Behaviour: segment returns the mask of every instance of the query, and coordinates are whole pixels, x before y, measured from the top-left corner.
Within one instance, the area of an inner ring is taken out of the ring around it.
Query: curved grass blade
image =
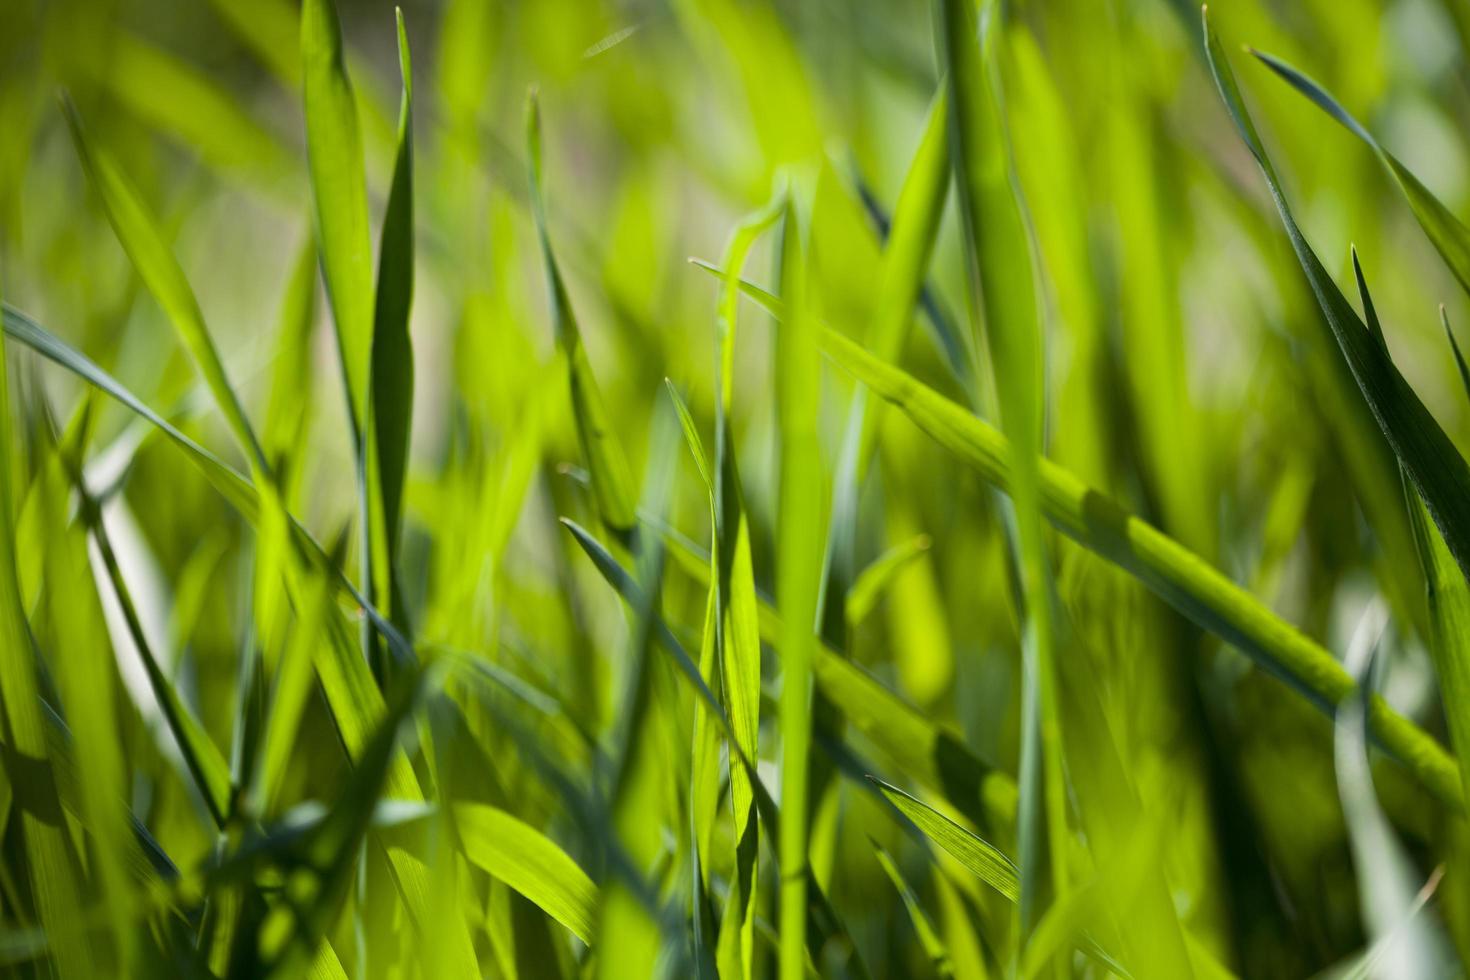
[[[943,978],[955,976],[947,949],[941,937],[892,858],[884,848],[873,840],[872,845],[877,860],[897,891],[907,910],[921,945],[928,956],[937,976]]]
[[[1463,288],[1470,293],[1470,230],[1356,119],[1319,84],[1281,59],[1254,49],[1247,49],[1259,60],[1369,147],[1400,188],[1419,224]]]
[[[966,868],[1009,900],[1016,903],[1020,896],[1020,879],[1017,867],[1004,853],[933,808],[888,783],[870,776],[870,780],[899,812],[915,824],[923,834],[953,856]]]
[[[1205,15],[1203,25],[1206,50],[1214,80],[1238,132],[1261,169],[1294,250],[1339,347],[1378,424],[1405,469],[1463,573],[1470,574],[1470,467],[1346,300],[1302,235],[1289,209],[1276,174],[1248,112],[1225,54]]]
[[[264,473],[270,471],[242,406],[229,381],[206,326],[199,304],[179,265],[142,200],[110,156],[89,142],[75,105],[65,96],[62,103],[78,154],[116,234],[141,279],[168,316],[200,370],[217,405],[253,471]]]
[[[2,309],[4,333],[112,397],[163,433],[180,448],[228,503],[252,525],[259,525],[260,504],[256,489],[244,476],[184,434],[91,360],[51,333],[23,312],[4,303]],[[293,539],[306,554],[316,572],[331,575],[339,589],[361,608],[376,629],[388,638],[390,648],[400,661],[408,662],[414,660],[414,652],[407,640],[352,584],[328,558],[321,546],[293,516],[291,520]]]
[[[355,100],[347,69],[340,25],[333,0],[305,0],[301,8],[300,37],[307,148],[321,266],[335,326],[354,442],[360,448],[368,407],[374,324],[371,240],[362,143]]]
[[[1121,567],[1196,624],[1239,648],[1325,713],[1357,690],[1355,683],[1330,652],[1276,615],[1262,602],[1192,552],[1057,465],[1042,458],[1039,469],[1042,510],[1054,526],[1075,541]],[[821,341],[826,354],[885,399],[899,406],[917,426],[976,470],[985,479],[1007,488],[1012,478],[1012,448],[999,432],[908,374],[877,359],[831,328],[822,330]],[[1456,760],[1428,734],[1375,696],[1369,715],[1376,742],[1404,765],[1429,792],[1453,810],[1463,811],[1464,799]],[[744,290],[779,318],[785,315],[782,300],[759,287],[743,284]]]
[[[532,209],[549,289],[549,302],[558,350],[566,360],[576,428],[591,478],[599,516],[615,534],[625,538],[633,533],[635,522],[632,483],[627,463],[583,345],[578,323],[550,242],[542,190],[541,117],[534,89],[527,98],[527,135]]]
[[[586,943],[591,944],[598,911],[598,889],[582,868],[557,845],[534,828],[506,812],[491,806],[472,803],[456,803],[453,807],[453,818],[466,858],[528,899]]]
[[[388,611],[389,618],[400,630],[407,631],[407,614],[398,580],[398,554],[402,520],[402,504],[413,408],[414,364],[409,322],[414,283],[413,127],[412,65],[401,8],[396,19],[403,90],[399,121],[397,153],[382,232],[371,348],[369,413],[366,458],[370,561],[372,568],[370,599]]]
[[[845,605],[845,617],[849,627],[854,627],[866,619],[893,580],[929,549],[932,542],[928,535],[920,534],[886,551],[865,568],[857,577],[848,592]]]

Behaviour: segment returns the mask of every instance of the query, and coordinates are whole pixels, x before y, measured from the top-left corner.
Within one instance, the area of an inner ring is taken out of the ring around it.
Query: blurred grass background
[[[402,17],[414,51],[414,391],[400,575],[417,645],[464,652],[540,690],[604,747],[622,725],[632,618],[555,519],[598,525],[553,331],[527,190],[524,94],[536,85],[545,122],[547,216],[595,375],[637,483],[666,463],[653,436],[671,378],[711,448],[718,415],[716,281],[686,259],[719,259],[731,227],[788,179],[803,190],[806,298],[813,317],[860,338],[881,299],[883,235],[940,83],[929,2],[405,0]],[[1036,250],[1044,342],[1047,455],[1191,548],[1330,650],[1345,652],[1371,604],[1389,613],[1379,656],[1386,699],[1447,742],[1411,530],[1387,447],[1353,429],[1314,299],[1211,82],[1193,6],[1161,0],[1078,4],[1014,0],[1004,6],[1006,128]],[[55,98],[63,87],[160,220],[249,414],[262,423],[289,509],[324,543],[357,518],[358,482],[326,296],[316,287],[296,5],[288,0],[7,0],[0,16],[0,291],[209,448],[244,466],[163,311],[140,282],[86,180]],[[1055,661],[1096,711],[1071,714],[1077,739],[1110,737],[1139,807],[1135,863],[1160,863],[1179,922],[1212,959],[1244,976],[1301,977],[1344,964],[1371,941],[1359,904],[1374,882],[1354,858],[1338,792],[1331,721],[1235,650],[1185,620],[1109,562],[1059,538],[1050,546],[1058,605],[1076,630]],[[1019,770],[1022,630],[998,496],[970,470],[889,409],[853,522],[852,573],[922,536],[870,604],[836,626],[847,656],[1002,772]],[[95,400],[85,450],[90,484],[109,488],[102,514],[150,646],[226,760],[252,741],[248,664],[268,645],[251,603],[256,532],[172,447],[118,404]],[[1465,445],[1470,411],[1435,312],[1470,323],[1470,304],[1371,151],[1243,52],[1233,59],[1305,233],[1341,285],[1350,282],[1349,243],[1357,245],[1396,363],[1450,435]],[[1210,13],[1232,54],[1247,41],[1320,80],[1457,215],[1470,208],[1470,14],[1459,0],[1220,1]],[[179,869],[201,866],[230,848],[205,814],[108,590],[60,580],[48,556],[70,539],[44,519],[48,416],[64,427],[87,395],[77,378],[10,344],[19,591],[38,650],[61,646],[77,604],[99,617],[97,684],[112,692],[130,810]],[[811,867],[855,948],[813,965],[825,975],[926,976],[937,971],[872,845],[882,844],[935,921],[957,976],[1005,970],[1008,927],[992,893],[927,854],[868,787],[813,766]],[[492,803],[540,829],[591,870],[601,858],[522,737],[464,695],[433,718],[438,799]],[[730,415],[758,591],[777,595],[779,418],[772,320],[747,303],[736,347]],[[990,416],[989,350],[976,337],[959,216],[950,198],[928,270],[933,310],[917,315],[893,361],[951,398]],[[439,881],[488,975],[575,975],[620,955],[615,939],[586,949],[538,911],[463,870]],[[1470,950],[1466,830],[1391,763],[1374,767],[1378,792],[1418,884],[1445,870],[1426,913],[1447,949]],[[373,228],[380,225],[392,174],[399,83],[391,3],[338,1],[363,132]],[[349,976],[432,975],[404,913],[365,856],[343,916],[326,929]],[[687,890],[688,691],[670,695],[657,851],[660,894]],[[350,768],[326,703],[313,696],[296,735],[281,800],[332,802],[347,790]],[[827,366],[816,378],[825,513],[855,384]],[[707,591],[672,561],[664,576],[663,615],[697,660]],[[713,529],[704,488],[681,445],[666,520],[704,548]],[[4,920],[15,934],[37,922],[20,831],[7,824]],[[843,744],[871,773],[912,790],[914,776],[851,726]],[[744,274],[759,284],[781,279],[780,235],[758,241]],[[768,711],[756,768],[776,785],[779,735]],[[762,870],[756,908],[775,924],[777,877]],[[44,976],[57,962],[12,953],[17,972]],[[753,973],[774,974],[774,947],[758,936]],[[1100,976],[1105,967],[1077,953],[1056,968]],[[935,321],[963,339],[961,361],[948,356]],[[596,753],[567,768],[597,786]],[[190,920],[206,954],[214,919]],[[768,657],[763,672],[773,698],[781,673]],[[663,968],[693,968],[671,951]]]

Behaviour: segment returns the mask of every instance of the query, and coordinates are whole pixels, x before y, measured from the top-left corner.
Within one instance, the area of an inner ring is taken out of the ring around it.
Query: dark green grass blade
[[[632,482],[625,456],[590,365],[562,274],[551,246],[542,191],[542,147],[539,103],[533,90],[528,99],[527,136],[532,206],[549,292],[549,302],[558,349],[566,360],[573,411],[581,448],[585,456],[600,517],[619,536],[631,534],[635,524]]]
[[[874,854],[898,893],[908,912],[921,945],[928,956],[937,976],[942,978],[953,977],[954,971],[947,948],[928,915],[892,858],[884,848],[873,841]]]
[[[397,12],[398,43],[403,87],[396,158],[381,239],[371,354],[368,463],[367,467],[373,592],[371,597],[401,630],[407,631],[407,617],[398,580],[398,555],[413,403],[414,361],[408,325],[414,285],[413,125],[412,66],[401,10]]]
[[[1300,71],[1274,56],[1251,49],[1252,54],[1330,116],[1369,146],[1400,188],[1419,224],[1463,288],[1470,292],[1470,230],[1406,167],[1320,85]]]
[[[1470,574],[1470,467],[1345,299],[1304,238],[1289,209],[1273,167],[1251,119],[1219,40],[1204,18],[1205,47],[1217,87],[1241,137],[1261,168],[1294,250],[1339,347],[1379,425],[1439,529],[1462,572]]]

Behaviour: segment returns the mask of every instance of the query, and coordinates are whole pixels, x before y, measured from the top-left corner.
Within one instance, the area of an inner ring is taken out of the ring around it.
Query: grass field
[[[1205,12],[1172,0],[402,0],[0,0],[0,975],[21,977],[606,978],[1460,977],[1470,962],[1470,462],[1470,375],[1458,341],[1470,331],[1470,14],[1461,0],[1222,0]]]

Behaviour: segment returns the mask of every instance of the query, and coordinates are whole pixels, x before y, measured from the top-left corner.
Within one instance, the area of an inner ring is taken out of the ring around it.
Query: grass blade
[[[403,496],[413,408],[414,362],[408,324],[414,284],[412,65],[401,9],[396,12],[400,65],[403,87],[395,165],[382,232],[371,348],[370,391],[366,460],[370,558],[372,565],[372,601],[386,609],[392,623],[407,632],[407,614],[398,580],[398,555],[401,533]]]
[[[371,241],[362,144],[355,100],[347,69],[340,25],[333,0],[305,0],[301,9],[301,57],[307,144],[319,255],[328,298],[332,310],[354,441],[359,453],[368,411],[374,321]]]
[[[874,777],[869,777],[894,807],[917,826],[923,834],[953,856],[970,871],[1012,902],[1019,901],[1020,879],[1017,867],[1004,853],[934,809],[899,789]]]
[[[69,99],[64,99],[63,106],[79,157],[102,202],[113,229],[141,279],[169,317],[184,344],[200,370],[217,405],[253,471],[263,473],[269,469],[240,401],[232,388],[206,326],[200,306],[181,269],[145,205],[112,158],[89,142],[78,112]]]
[[[1367,144],[1399,187],[1421,227],[1463,288],[1470,292],[1470,230],[1352,115],[1318,83],[1282,60],[1264,52],[1249,49],[1254,56],[1358,138]]]
[[[874,853],[881,866],[899,894],[908,912],[916,933],[938,977],[945,978],[954,976],[954,970],[947,950],[941,937],[892,858],[884,848],[873,841]]]
[[[579,865],[557,845],[534,828],[506,812],[491,806],[471,803],[456,803],[453,808],[453,820],[467,859],[527,898],[584,942],[591,944],[598,911],[598,889]]]
[[[792,315],[776,340],[780,466],[777,561],[778,604],[785,627],[780,641],[783,671],[779,716],[782,745],[782,808],[778,839],[783,876],[780,894],[779,975],[785,980],[804,980],[806,965],[808,771],[812,734],[812,663],[815,651],[822,554],[821,456],[817,430],[820,401],[821,359],[815,336],[817,327],[805,305],[805,244],[795,208],[788,202],[784,224],[783,279],[791,298]]]
[[[1379,425],[1421,497],[1463,573],[1470,574],[1470,467],[1342,295],[1304,238],[1289,209],[1273,167],[1251,119],[1222,48],[1206,17],[1203,25],[1207,55],[1216,84],[1240,136],[1256,160],[1266,180],[1289,239],[1339,347]]]
[[[606,408],[582,342],[580,329],[551,246],[542,191],[541,121],[538,98],[532,90],[527,103],[527,138],[532,206],[549,292],[549,302],[558,350],[566,361],[573,409],[579,441],[588,466],[599,515],[606,525],[619,536],[631,535],[635,524],[633,490],[627,462]]]
[[[1325,713],[1358,689],[1332,653],[1272,612],[1265,604],[1183,546],[1060,467],[1042,459],[1039,468],[1042,511],[1054,526],[1072,539],[1124,569],[1196,624],[1230,642]],[[1012,448],[998,431],[901,370],[880,361],[831,328],[824,328],[820,338],[826,354],[881,396],[901,408],[916,425],[990,481],[1007,488],[1012,478]],[[1456,812],[1465,807],[1456,760],[1428,734],[1375,697],[1370,710],[1370,725],[1376,741],[1403,764],[1430,793]],[[744,283],[744,290],[778,317],[784,316],[784,303],[765,290]]]

